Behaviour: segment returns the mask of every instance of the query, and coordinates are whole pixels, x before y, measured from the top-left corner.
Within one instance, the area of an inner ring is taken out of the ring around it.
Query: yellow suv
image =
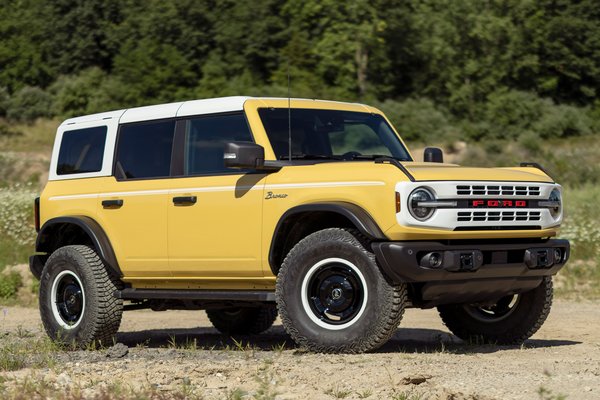
[[[569,242],[555,239],[562,219],[561,188],[538,164],[526,163],[514,168],[472,168],[443,163],[440,149],[426,148],[423,162],[415,162],[400,137],[380,110],[365,105],[317,100],[231,97],[141,107],[68,119],[58,127],[46,188],[35,202],[37,233],[36,254],[29,259],[32,273],[40,279],[40,312],[46,331],[54,339],[73,341],[84,347],[92,342],[108,342],[118,330],[123,309],[205,309],[216,329],[227,334],[256,334],[268,329],[279,315],[286,330],[299,345],[318,352],[360,352],[372,350],[386,342],[398,327],[405,307],[437,308],[447,327],[460,338],[502,344],[520,343],[535,333],[548,315],[552,299],[552,278],[569,258]]]

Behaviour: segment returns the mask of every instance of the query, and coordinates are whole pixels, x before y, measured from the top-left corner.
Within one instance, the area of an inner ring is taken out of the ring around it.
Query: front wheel
[[[493,302],[485,304],[471,304],[438,306],[438,311],[444,323],[450,331],[463,340],[474,343],[498,344],[503,345],[520,344],[530,337],[539,329],[546,319],[550,311],[553,296],[552,277],[544,277],[540,285],[536,288],[524,293],[506,296]]]
[[[331,228],[316,232],[308,236],[295,245],[286,257],[278,274],[276,288],[276,300],[284,328],[298,344],[312,351],[334,353],[339,352],[356,353],[374,350],[386,342],[395,331],[402,317],[406,300],[406,289],[404,285],[392,286],[385,280],[376,263],[374,254],[364,248],[358,232],[343,229]]]

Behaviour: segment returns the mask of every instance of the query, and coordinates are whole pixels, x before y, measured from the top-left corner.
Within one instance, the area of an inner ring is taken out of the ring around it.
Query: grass
[[[57,127],[60,125],[61,121],[57,119],[40,119],[30,124],[18,123],[9,123],[0,119],[0,124],[8,125],[12,134],[0,136],[0,152],[43,152],[49,156],[53,145]]]
[[[82,400],[86,399],[103,400],[199,400],[204,399],[199,389],[194,385],[184,383],[177,388],[164,392],[150,384],[142,388],[136,389],[117,383],[112,383],[98,389],[93,389],[93,394],[84,387],[73,386],[57,388],[54,383],[41,377],[33,376],[23,380],[0,380],[0,397],[4,400],[27,400],[31,399],[58,400]],[[226,397],[233,399],[242,399],[246,397],[240,396],[238,397]]]
[[[19,370],[25,368],[47,368],[52,367],[55,363],[55,354],[60,350],[59,346],[46,336],[40,337],[34,337],[25,330],[20,329],[14,334],[6,334],[0,338],[0,372]]]

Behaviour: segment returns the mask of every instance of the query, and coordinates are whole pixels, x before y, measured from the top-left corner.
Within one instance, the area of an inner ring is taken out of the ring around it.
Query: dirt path
[[[61,385],[77,385],[90,393],[111,382],[119,382],[134,388],[153,385],[161,390],[168,390],[186,385],[206,398],[234,398],[236,388],[250,396],[270,391],[279,393],[277,399],[386,398],[413,399],[555,399],[562,394],[571,399],[600,399],[600,303],[556,301],[548,320],[539,332],[522,347],[481,346],[464,344],[449,334],[434,310],[408,310],[400,328],[391,341],[376,353],[359,355],[329,355],[305,353],[296,348],[278,324],[261,336],[237,338],[238,344],[220,335],[212,328],[203,312],[172,311],[159,313],[148,311],[127,312],[117,339],[129,347],[129,353],[121,358],[107,357],[106,351],[80,351],[60,354],[59,363],[50,369],[40,370],[29,369],[0,373],[3,377],[23,379],[34,374]],[[4,332],[17,332],[19,326],[41,335],[37,309],[5,308],[0,317],[0,342]]]

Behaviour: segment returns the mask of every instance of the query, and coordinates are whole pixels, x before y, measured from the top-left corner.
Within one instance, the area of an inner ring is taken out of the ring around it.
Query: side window
[[[230,170],[224,167],[224,143],[231,141],[245,141],[252,142],[253,140],[251,133],[243,113],[235,114],[205,116],[191,119],[186,122],[186,129],[184,171],[184,175],[194,175],[224,172]]]
[[[170,173],[175,121],[171,120],[168,121],[150,122],[122,125],[119,132],[116,155],[115,174],[118,179],[135,179],[169,177]]]
[[[96,127],[67,131],[63,133],[58,159],[57,171],[57,175],[75,174],[101,171],[107,131],[107,126]]]

